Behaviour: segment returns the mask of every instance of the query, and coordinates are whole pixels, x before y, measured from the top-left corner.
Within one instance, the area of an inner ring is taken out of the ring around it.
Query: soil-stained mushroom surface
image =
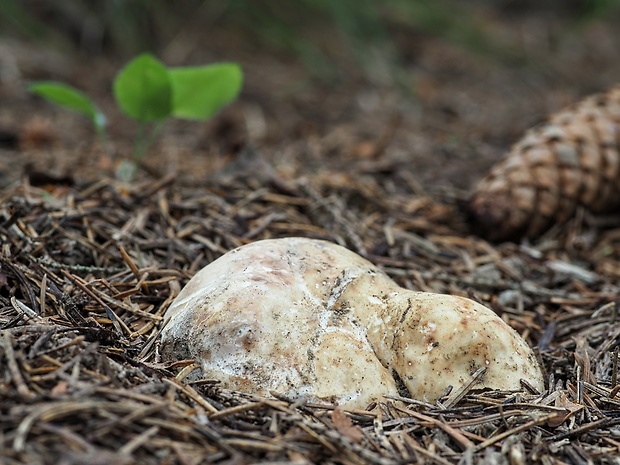
[[[201,368],[192,375],[218,380],[227,388],[266,395],[274,391],[293,398],[321,399],[353,407],[362,407],[387,395],[397,395],[403,383],[412,398],[434,402],[449,386],[457,388],[469,382],[473,373],[485,366],[487,370],[474,387],[519,391],[521,378],[540,391],[544,388],[541,371],[531,350],[523,339],[491,310],[466,298],[411,291],[400,287],[379,268],[346,248],[324,241],[301,238],[286,238],[260,241],[233,250],[208,265],[193,277],[168,309],[161,337],[160,355],[167,360],[196,359]]]

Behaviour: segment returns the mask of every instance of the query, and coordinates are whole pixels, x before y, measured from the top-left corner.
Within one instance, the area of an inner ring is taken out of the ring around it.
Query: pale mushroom
[[[277,392],[291,398],[323,399],[351,407],[362,407],[387,395],[398,395],[403,383],[412,398],[433,402],[450,386],[458,388],[470,381],[473,373],[484,367],[486,371],[472,387],[519,391],[522,378],[537,390],[544,389],[542,373],[533,353],[522,338],[491,310],[467,298],[411,291],[400,287],[376,266],[346,248],[324,241],[301,238],[286,238],[255,242],[233,250],[213,262],[196,274],[179,294],[166,313],[159,351],[165,360],[194,359],[200,364],[199,376],[219,380],[224,387],[264,395]]]

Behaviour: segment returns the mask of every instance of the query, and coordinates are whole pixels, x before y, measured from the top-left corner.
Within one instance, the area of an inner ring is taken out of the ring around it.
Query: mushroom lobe
[[[518,391],[522,377],[537,389],[543,390],[542,373],[531,350],[520,336],[491,310],[468,299],[445,295],[417,292],[401,288],[383,272],[365,259],[343,247],[324,241],[301,238],[285,238],[254,242],[227,253],[198,272],[181,291],[167,311],[161,336],[160,353],[166,360],[195,359],[200,366],[199,376],[220,381],[223,387],[263,395],[274,391],[293,398],[323,399],[351,407],[362,407],[387,395],[399,395],[399,385],[404,384],[412,397],[433,402],[450,386],[458,387],[469,381],[473,373],[482,367],[488,368],[474,387]]]

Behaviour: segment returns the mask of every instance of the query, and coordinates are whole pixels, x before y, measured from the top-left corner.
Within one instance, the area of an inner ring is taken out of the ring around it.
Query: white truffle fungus
[[[398,395],[403,383],[412,398],[434,402],[450,385],[457,389],[470,381],[473,373],[485,366],[486,370],[473,389],[519,390],[521,378],[540,391],[544,388],[542,373],[531,350],[518,334],[491,310],[467,298],[412,291],[400,287],[376,266],[346,248],[324,241],[301,238],[286,238],[255,242],[233,250],[211,263],[195,275],[181,291],[166,313],[160,348],[164,360],[195,359],[199,364],[201,377],[219,380],[225,388],[266,395],[274,391],[293,398],[323,399],[352,407],[362,407],[387,395]]]

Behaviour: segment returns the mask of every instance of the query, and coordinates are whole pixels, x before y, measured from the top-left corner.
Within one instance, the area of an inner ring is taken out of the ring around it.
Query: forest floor
[[[169,122],[156,141],[132,184],[117,182],[114,169],[130,151],[135,127],[115,111],[109,87],[121,59],[79,59],[8,38],[0,44],[0,464],[57,464],[340,463],[536,463],[553,464],[620,463],[620,426],[617,368],[620,323],[616,320],[620,293],[620,231],[617,216],[595,217],[584,211],[535,240],[492,244],[472,234],[463,206],[472,187],[526,130],[554,111],[618,83],[620,36],[611,18],[568,28],[555,16],[522,15],[509,19],[495,16],[497,36],[519,46],[516,55],[492,57],[427,34],[400,37],[399,49],[405,50],[401,87],[386,84],[385,73],[347,73],[327,84],[290,58],[235,45],[228,36],[211,38],[212,51],[196,51],[185,59],[196,64],[221,59],[240,62],[246,75],[242,97],[208,123]],[[175,295],[196,271],[231,249],[256,240],[289,236],[320,238],[342,244],[380,266],[405,288],[467,296],[492,308],[536,349],[547,379],[546,392],[467,392],[454,406],[391,398],[369,410],[350,411],[351,423],[330,406],[253,396],[223,389],[215,382],[183,383],[184,370],[191,362],[168,363],[157,359],[156,345],[163,316]],[[24,91],[27,81],[53,78],[76,85],[95,97],[108,117],[114,153],[106,153],[85,119],[46,103]]]

